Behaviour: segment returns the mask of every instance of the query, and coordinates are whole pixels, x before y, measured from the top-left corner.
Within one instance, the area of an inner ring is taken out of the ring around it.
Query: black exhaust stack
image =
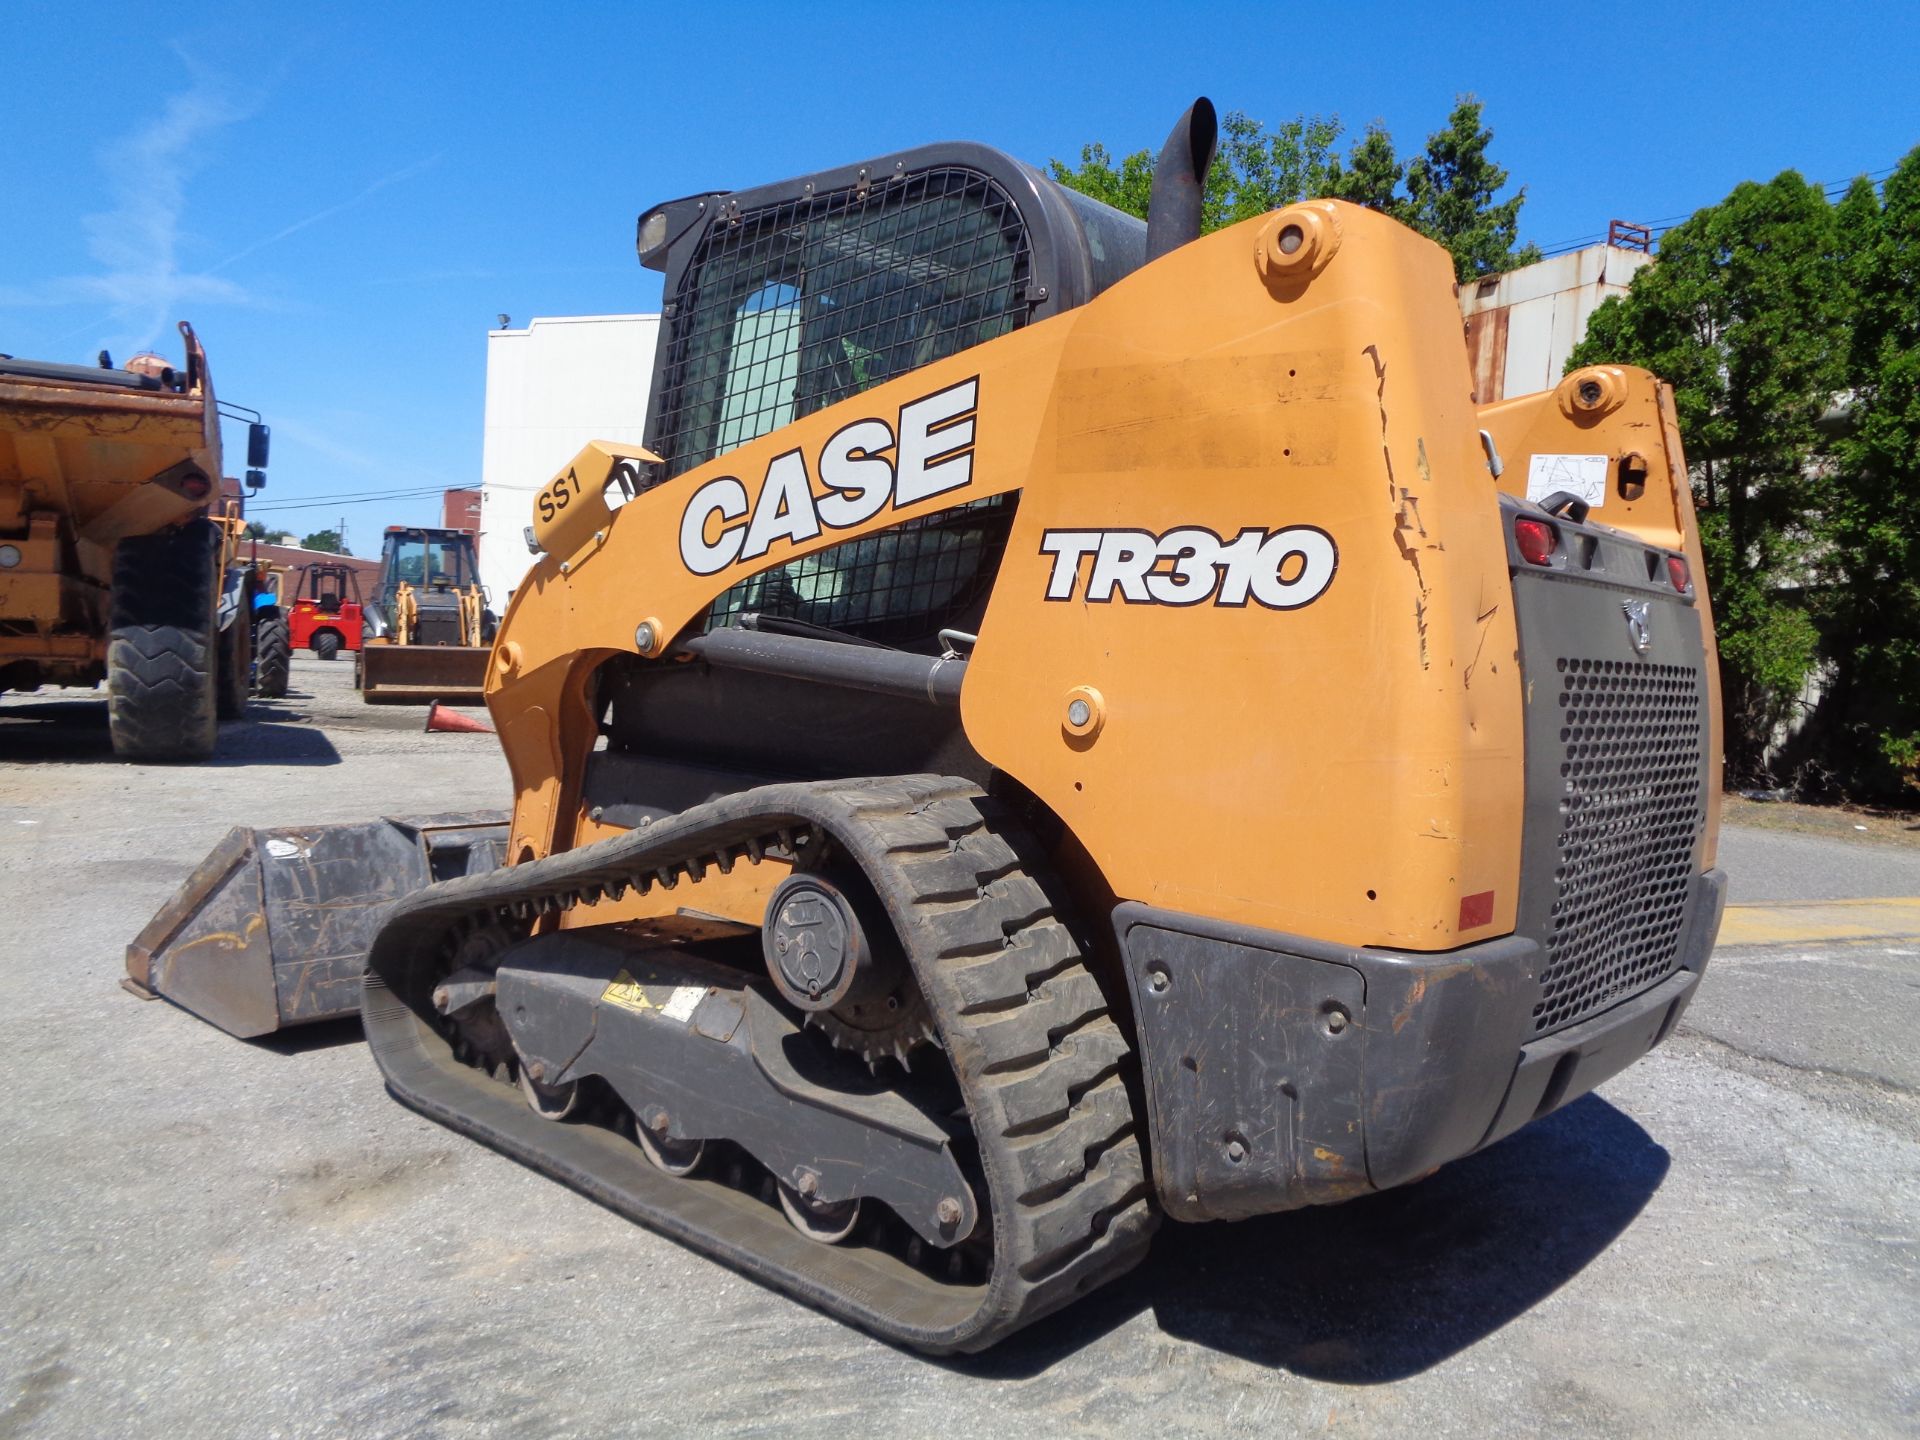
[[[1199,237],[1207,175],[1217,149],[1218,128],[1215,109],[1210,100],[1202,96],[1193,103],[1172,129],[1156,162],[1147,219],[1146,258],[1149,262]]]

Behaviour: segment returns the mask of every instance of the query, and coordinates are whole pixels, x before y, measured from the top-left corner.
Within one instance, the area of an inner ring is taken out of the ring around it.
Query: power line
[[[1808,183],[1821,189],[1824,196],[1830,202],[1845,194],[1859,177],[1878,182],[1899,167],[1897,162],[1878,169],[1867,171],[1843,181],[1826,182],[1812,181]],[[1551,258],[1595,245],[1605,240],[1606,231],[1540,246],[1543,258]],[[1645,223],[1656,239],[1677,225],[1689,219],[1696,211],[1668,216]]]
[[[260,502],[247,505],[248,513],[269,513],[316,508],[328,508],[342,503],[353,504],[379,503],[390,500],[415,499],[443,493],[443,487],[432,487],[425,489],[370,493],[358,496],[335,495],[320,500]]]
[[[364,497],[378,498],[396,494],[423,493],[430,491],[438,491],[448,487],[440,485],[406,487],[392,486],[357,492],[330,492],[331,498],[349,500]],[[293,502],[269,501],[268,503],[297,503]]]

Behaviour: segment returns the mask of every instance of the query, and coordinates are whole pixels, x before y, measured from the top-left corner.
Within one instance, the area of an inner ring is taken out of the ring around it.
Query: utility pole
[[[346,521],[344,515],[339,519],[338,534],[340,550],[342,554],[351,554],[347,542],[347,536]]]

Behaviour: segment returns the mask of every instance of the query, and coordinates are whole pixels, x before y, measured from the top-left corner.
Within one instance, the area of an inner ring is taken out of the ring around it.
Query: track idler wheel
[[[514,1061],[514,1046],[495,1004],[497,966],[513,937],[497,924],[479,924],[459,939],[447,968],[432,990],[432,1005],[446,1023],[455,1055],[464,1063],[473,1065],[490,1075]]]

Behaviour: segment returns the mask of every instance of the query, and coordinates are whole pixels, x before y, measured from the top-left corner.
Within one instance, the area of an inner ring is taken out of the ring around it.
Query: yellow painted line
[[[1809,903],[1774,903],[1728,906],[1717,938],[1721,946],[1790,944],[1885,939],[1920,939],[1920,896]]]

